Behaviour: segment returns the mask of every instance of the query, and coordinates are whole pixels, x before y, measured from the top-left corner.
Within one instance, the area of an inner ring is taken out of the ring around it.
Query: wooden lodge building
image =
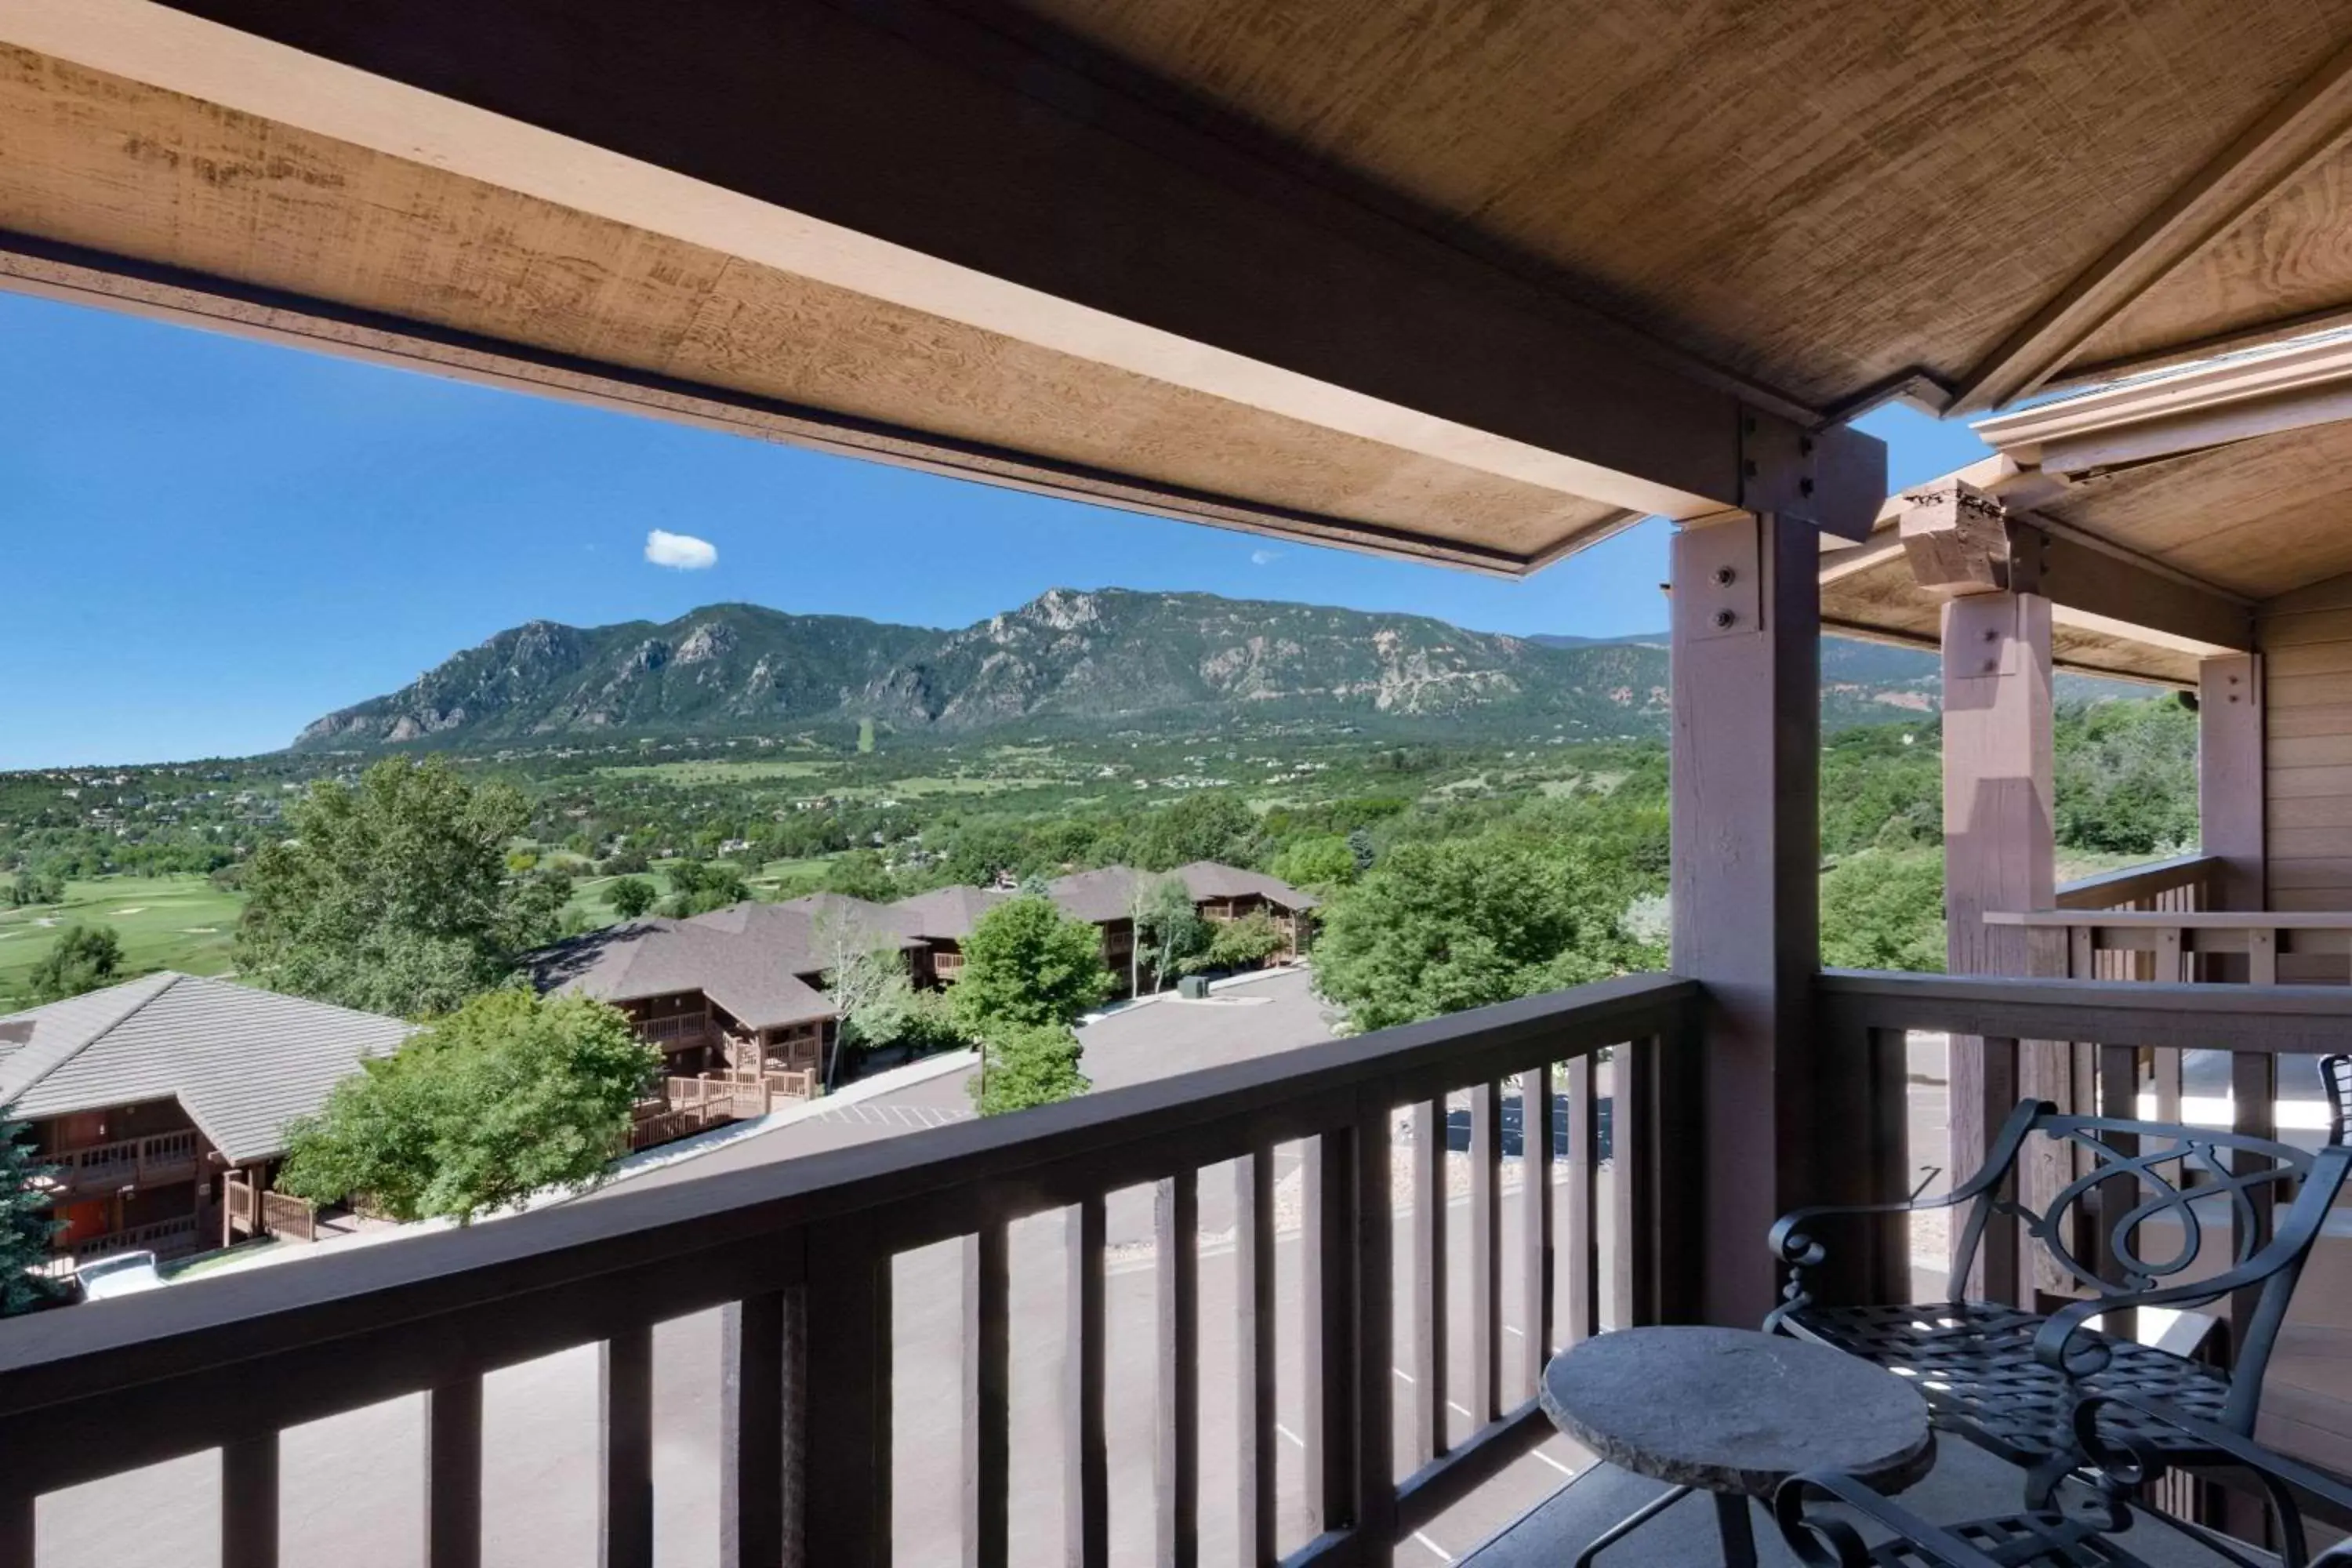
[[[741,1079],[794,1098],[814,1097],[827,1082],[840,1015],[820,983],[845,954],[885,944],[903,952],[919,984],[930,977],[927,943],[904,933],[889,908],[836,894],[819,894],[782,903],[744,902],[681,921],[657,917],[628,921],[553,945],[529,961],[533,981],[542,993],[586,995],[614,1005],[630,1017],[641,1037],[663,1050],[666,1079]]]
[[[1203,859],[1160,875],[1118,865],[1068,874],[1046,882],[1046,893],[1066,915],[1096,925],[1101,931],[1103,960],[1123,995],[1129,984],[1134,945],[1134,912],[1142,891],[1161,875],[1176,877],[1189,888],[1196,911],[1206,921],[1223,921],[1263,911],[1272,919],[1286,941],[1274,961],[1295,962],[1311,940],[1311,912],[1318,903],[1312,896],[1265,874]],[[957,886],[914,896],[889,905],[905,931],[921,938],[929,951],[931,972],[940,984],[951,984],[962,968],[961,943],[988,910],[1015,895],[1013,889]]]
[[[55,1215],[66,1226],[52,1243],[61,1256],[79,1260],[136,1248],[168,1256],[226,1244],[235,1235],[272,1229],[269,1182],[284,1152],[286,1125],[321,1108],[332,1088],[368,1058],[391,1054],[414,1030],[406,1022],[213,979],[165,972],[0,1018],[0,1104],[31,1125],[37,1156],[51,1171]],[[307,1237],[307,1208],[289,1224]]]

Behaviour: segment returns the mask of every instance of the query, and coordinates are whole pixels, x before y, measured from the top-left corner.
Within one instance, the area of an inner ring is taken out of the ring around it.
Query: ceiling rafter
[[[2340,49],[2263,114],[2042,308],[1962,380],[1952,411],[1965,414],[1997,407],[2036,390],[2053,378],[2093,335],[2352,132],[2352,45]]]

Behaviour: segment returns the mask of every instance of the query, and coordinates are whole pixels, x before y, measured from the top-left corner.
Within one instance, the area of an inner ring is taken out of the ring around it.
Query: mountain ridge
[[[570,737],[732,732],[868,720],[898,731],[959,737],[1019,722],[1094,729],[1253,721],[1426,733],[1509,730],[1533,738],[1605,739],[1664,734],[1668,700],[1664,634],[1601,639],[1476,632],[1423,616],[1188,593],[1057,588],[963,628],[930,628],[844,616],[798,615],[748,604],[709,605],[667,622],[635,620],[590,628],[532,619],[460,651],[400,689],[338,710],[305,726],[290,749],[318,751],[418,744],[460,747]],[[1822,646],[1826,727],[1934,712],[1940,686],[1934,654],[1828,637]]]

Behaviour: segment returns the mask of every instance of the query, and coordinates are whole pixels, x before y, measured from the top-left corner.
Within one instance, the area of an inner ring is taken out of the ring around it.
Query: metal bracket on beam
[[[1760,635],[1763,629],[1761,616],[1762,595],[1761,523],[1756,516],[1740,511],[1720,521],[1688,527],[1684,531],[1673,588],[1679,619],[1689,606],[1684,635],[1688,640],[1711,640],[1728,637]]]
[[[1741,409],[1741,508],[1750,512],[1771,513],[1805,522],[1832,536],[1861,542],[1870,537],[1885,494],[1885,447],[1874,437],[1841,425],[1809,431],[1789,420],[1756,410]]]

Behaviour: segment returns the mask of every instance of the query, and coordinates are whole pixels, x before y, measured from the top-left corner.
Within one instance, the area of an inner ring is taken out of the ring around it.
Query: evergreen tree
[[[32,1151],[27,1125],[13,1117],[14,1106],[0,1106],[0,1316],[25,1312],[55,1299],[55,1287],[32,1270],[51,1257],[50,1239],[63,1226],[52,1217],[50,1196],[36,1185],[45,1171]]]

